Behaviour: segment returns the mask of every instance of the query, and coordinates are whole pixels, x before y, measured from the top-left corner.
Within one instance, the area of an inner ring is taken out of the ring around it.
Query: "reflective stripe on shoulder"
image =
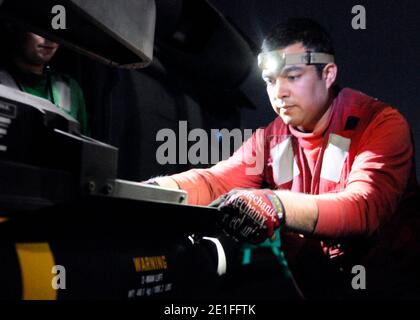
[[[293,178],[300,174],[296,161],[293,150],[292,141],[291,137],[289,137],[283,141],[279,144],[273,147],[270,152],[272,158],[273,176],[274,182],[279,185],[286,183],[293,180]]]
[[[321,178],[332,181],[338,183],[340,180],[342,171],[347,157],[348,157],[349,149],[351,143],[351,139],[340,136],[336,134],[330,134],[328,144],[323,156],[322,166],[320,176]]]

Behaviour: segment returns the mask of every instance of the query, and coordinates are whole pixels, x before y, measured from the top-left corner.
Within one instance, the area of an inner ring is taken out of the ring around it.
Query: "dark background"
[[[87,100],[91,132],[94,137],[117,146],[120,150],[119,167],[119,177],[131,180],[142,180],[151,176],[169,174],[191,168],[190,164],[159,165],[156,160],[156,150],[163,142],[156,142],[156,133],[163,128],[169,128],[177,132],[179,120],[188,120],[189,129],[197,128],[212,129],[255,128],[265,125],[276,117],[270,106],[256,63],[256,56],[264,34],[276,23],[291,17],[310,17],[321,23],[331,34],[335,43],[340,86],[357,89],[397,107],[406,118],[411,126],[416,143],[420,145],[420,100],[417,89],[420,78],[420,41],[418,33],[420,2],[408,0],[360,1],[248,0],[210,0],[211,5],[219,10],[237,33],[235,39],[226,38],[225,24],[221,28],[210,6],[201,0],[157,0],[157,16],[154,59],[153,64],[145,69],[134,71],[111,68],[63,50],[57,60],[57,66],[66,69],[80,81]],[[366,30],[354,30],[351,25],[352,17],[352,7],[359,4],[366,8]],[[177,33],[184,32],[191,41],[183,44],[174,40]],[[248,43],[247,47],[242,44],[243,39]],[[419,160],[416,172],[420,171]],[[417,147],[417,160],[420,155]]]

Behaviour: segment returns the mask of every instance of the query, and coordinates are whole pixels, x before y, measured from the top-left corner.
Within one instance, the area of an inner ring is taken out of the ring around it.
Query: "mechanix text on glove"
[[[282,225],[284,220],[284,211],[283,206],[280,200],[272,190],[264,189],[260,190],[250,189],[237,189],[232,191],[213,202],[213,206],[215,205],[218,207],[220,215],[220,221],[225,231],[234,237],[239,240],[245,241],[256,244],[262,242],[273,235],[274,231]]]

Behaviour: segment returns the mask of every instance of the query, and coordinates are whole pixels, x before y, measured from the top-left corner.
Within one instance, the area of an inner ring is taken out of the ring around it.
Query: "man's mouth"
[[[295,106],[296,105],[288,104],[279,104],[281,105],[276,105],[275,108],[276,112],[278,112],[278,114],[281,110],[285,111]]]
[[[288,109],[294,107],[294,105],[284,105],[279,108],[281,109]]]
[[[294,104],[285,101],[280,99],[277,103],[277,105],[276,103],[277,108],[281,109],[284,108],[286,109],[294,106]]]

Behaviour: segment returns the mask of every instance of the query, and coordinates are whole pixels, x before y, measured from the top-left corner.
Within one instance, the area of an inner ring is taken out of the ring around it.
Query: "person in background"
[[[82,133],[88,134],[87,116],[85,102],[82,90],[76,80],[67,75],[51,70],[49,64],[59,48],[59,44],[31,32],[26,32],[19,29],[13,29],[12,38],[12,43],[9,48],[11,51],[8,60],[3,62],[3,66],[0,70],[0,84],[49,100],[80,123]]]

